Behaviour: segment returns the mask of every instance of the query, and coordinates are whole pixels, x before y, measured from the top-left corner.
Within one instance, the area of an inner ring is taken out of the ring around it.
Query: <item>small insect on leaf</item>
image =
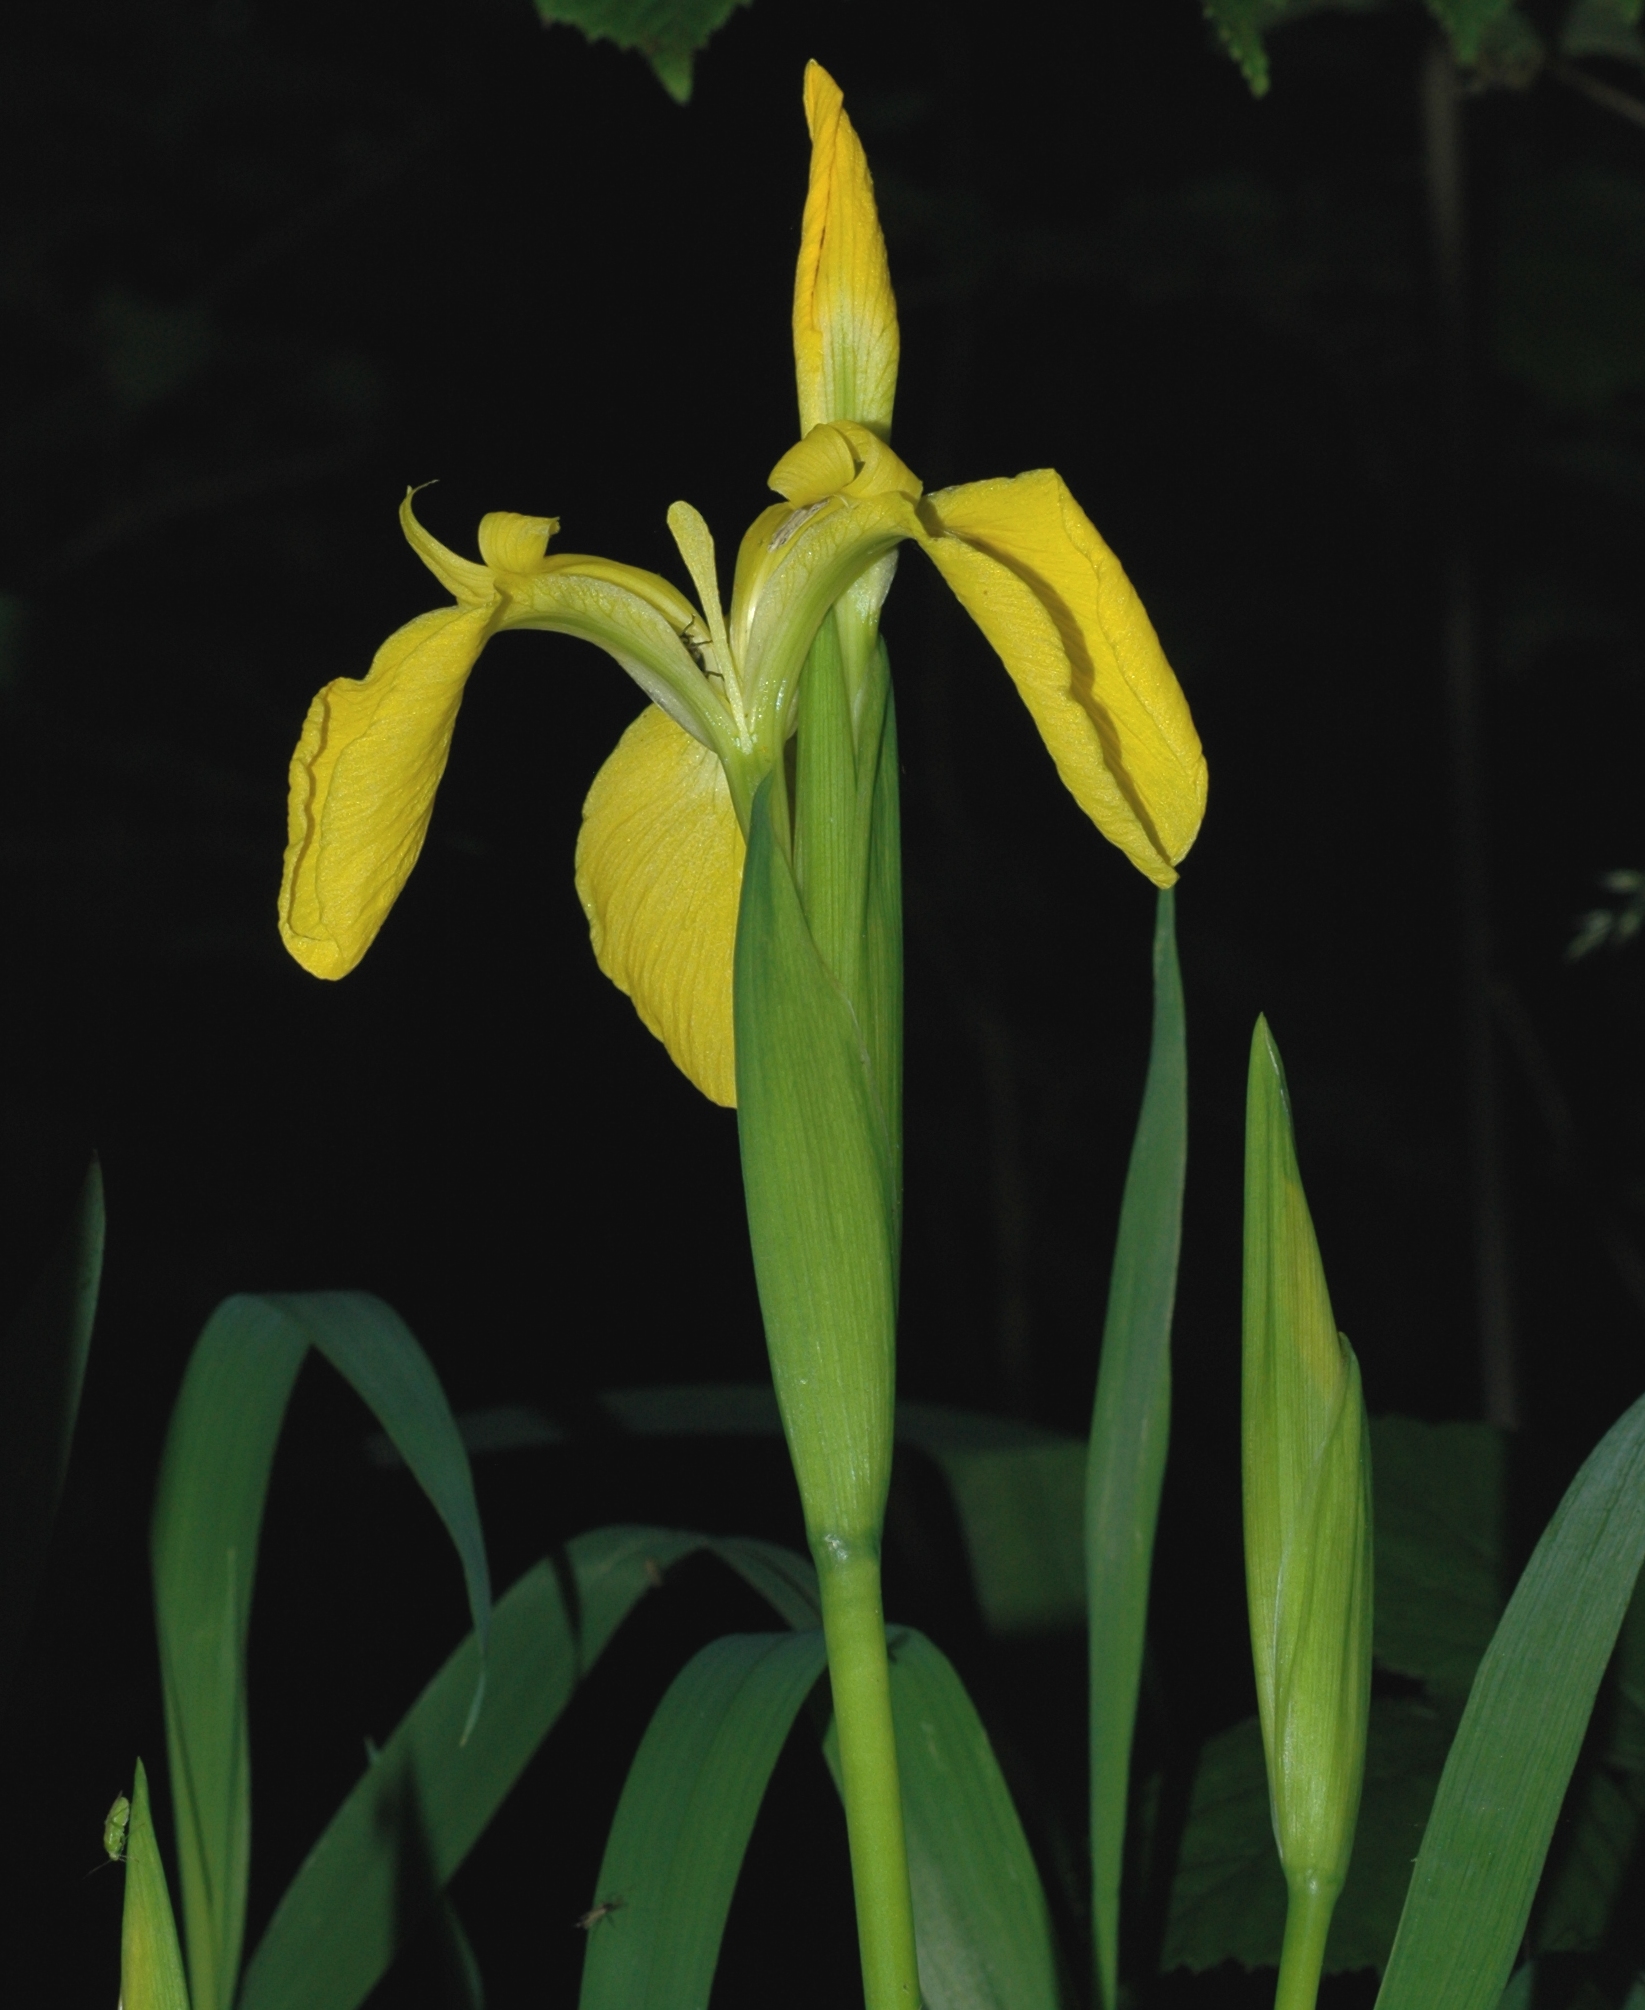
[[[110,1861],[117,1862],[124,1861],[130,1813],[130,1801],[123,1793],[118,1796],[112,1805],[105,1820],[103,1835],[104,1848]]]
[[[643,1561],[644,1573],[648,1584],[652,1590],[662,1590],[664,1583],[664,1573],[655,1558],[648,1556]]]
[[[617,1896],[605,1899],[579,1917],[575,1923],[576,1929],[591,1932],[602,1923],[608,1921],[626,1902],[623,1897]]]

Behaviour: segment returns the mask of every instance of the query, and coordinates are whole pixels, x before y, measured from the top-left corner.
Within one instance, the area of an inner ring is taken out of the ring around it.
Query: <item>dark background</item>
[[[311,694],[440,597],[394,522],[408,481],[432,530],[465,552],[488,508],[559,514],[563,543],[681,575],[662,520],[677,495],[704,510],[728,559],[795,427],[787,315],[807,162],[800,75],[813,54],[839,78],[874,165],[904,324],[896,447],[929,486],[1055,464],[1127,564],[1191,699],[1212,766],[1211,810],[1179,895],[1193,1072],[1193,1148],[1159,1611],[1162,1710],[1189,1741],[1249,1711],[1236,1514],[1239,1161],[1246,1042],[1266,1010],[1290,1065],[1304,1168],[1334,1295],[1375,1411],[1480,1415],[1463,1076],[1465,1004],[1442,633],[1453,437],[1416,82],[1429,30],[1416,7],[1307,20],[1275,37],[1273,94],[1255,103],[1188,0],[1146,6],[759,0],[711,44],[683,110],[635,58],[538,25],[524,1],[94,0],[2,27],[0,690],[9,1062],[0,1075],[0,1286],[15,1301],[95,1145],[109,1181],[110,1251],[83,1421],[38,1638],[8,1732],[9,1944],[42,1951],[32,2001],[113,2000],[119,1877],[83,1880],[134,1751],[162,1768],[143,1535],[164,1420],[194,1334],[228,1291],[362,1286],[393,1301],[427,1345],[458,1407],[523,1401],[568,1425],[568,1447],[497,1455],[478,1474],[499,1583],[578,1528],[628,1518],[799,1537],[779,1449],[631,1446],[602,1434],[588,1397],[600,1387],[763,1374],[730,1116],[701,1101],[594,968],[570,876],[581,795],[640,700],[608,659],[563,637],[504,637],[475,675],[425,858],[371,957],[343,986],[318,985],[284,958],[273,927],[288,754]],[[1645,685],[1645,132],[1548,78],[1466,102],[1468,373],[1478,420],[1461,540],[1477,551],[1484,659],[1481,711],[1510,1300],[1539,1492],[1554,1488],[1644,1380],[1635,1245],[1645,1203],[1637,950],[1563,959],[1599,872],[1645,862],[1637,774]],[[904,1392],[1084,1429],[1116,1209],[1145,1056],[1151,891],[1065,797],[1004,674],[914,554],[886,611],[903,734],[910,989]],[[411,1486],[369,1467],[354,1399],[307,1370],[271,1498],[252,1672],[259,1791],[252,1934],[357,1768],[464,1626],[457,1570]],[[648,1709],[693,1644],[764,1615],[702,1566],[650,1605],[457,1887],[496,2003],[570,2000],[608,1812]],[[1074,1947],[1079,1943],[1080,1646],[990,1647],[969,1608],[939,1488],[908,1458],[892,1510],[890,1604],[955,1654],[991,1723]],[[808,1948],[785,2002],[846,2001],[853,1969],[839,1820],[818,1767],[787,1760],[760,1848],[715,2001],[771,2000],[770,1949]],[[428,1962],[380,2000],[439,2001]],[[1241,1985],[1220,1975],[1168,1993],[1232,2001]]]

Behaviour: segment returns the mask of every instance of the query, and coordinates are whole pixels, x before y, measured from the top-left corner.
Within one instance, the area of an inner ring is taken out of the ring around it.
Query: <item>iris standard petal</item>
[[[293,957],[313,975],[333,980],[347,975],[362,959],[413,869],[426,836],[436,791],[444,771],[464,685],[488,637],[496,604],[439,609],[405,625],[379,649],[366,679],[337,678],[315,696],[291,764],[287,847],[279,904],[280,934]]]
[[[1156,885],[1169,886],[1200,827],[1206,799],[1206,766],[1189,708],[1144,609],[1121,566],[1055,472],[1043,470],[941,491],[918,506],[927,552],[1005,662],[1069,790],[1095,823]]]
[[[805,107],[813,147],[794,298],[793,325],[801,436],[819,423],[851,419],[889,436],[899,357],[899,334],[886,254],[865,154],[844,110],[840,88],[814,61],[805,72]]]
[[[730,1107],[736,1102],[732,1008],[733,956],[745,847],[721,763],[654,704],[629,727],[600,771],[586,799],[576,853],[576,882],[600,968],[634,1003],[640,1017],[685,1074],[712,1101]]]

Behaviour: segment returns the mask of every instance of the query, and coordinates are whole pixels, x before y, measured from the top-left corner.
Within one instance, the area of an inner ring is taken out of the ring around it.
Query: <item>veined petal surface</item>
[[[378,651],[366,679],[337,678],[315,696],[289,770],[288,841],[278,909],[282,938],[293,957],[314,975],[332,980],[347,975],[363,957],[414,867],[425,840],[437,788],[445,768],[464,685],[488,637],[498,603],[449,607],[420,616],[395,633]]]
[[[1054,470],[942,490],[919,505],[924,548],[1002,658],[1069,789],[1100,830],[1158,886],[1170,886],[1201,825],[1206,797],[1206,766],[1191,714],[1140,600],[1116,559]]]
[[[600,969],[634,1001],[639,1016],[690,1080],[710,1099],[729,1108],[736,1102],[732,1002],[733,959],[745,848],[721,762],[655,704],[632,723],[600,771],[586,799],[576,853],[576,881]]]
[[[801,435],[821,422],[857,421],[885,438],[890,431],[899,356],[899,333],[887,259],[864,150],[844,111],[842,93],[828,73],[812,61],[805,77],[805,107],[813,147],[794,298],[793,325]]]

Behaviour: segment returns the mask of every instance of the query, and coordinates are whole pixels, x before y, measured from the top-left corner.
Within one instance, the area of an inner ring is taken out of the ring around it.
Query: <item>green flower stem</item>
[[[1290,1885],[1286,1923],[1274,2010],[1314,2010],[1324,1961],[1328,1931],[1338,1892],[1337,1885],[1324,1885],[1299,1879]]]
[[[841,1769],[858,1927],[866,2010],[918,2010],[920,1999],[912,1906],[890,1692],[877,1546],[817,1542],[812,1550],[818,1567]]]

